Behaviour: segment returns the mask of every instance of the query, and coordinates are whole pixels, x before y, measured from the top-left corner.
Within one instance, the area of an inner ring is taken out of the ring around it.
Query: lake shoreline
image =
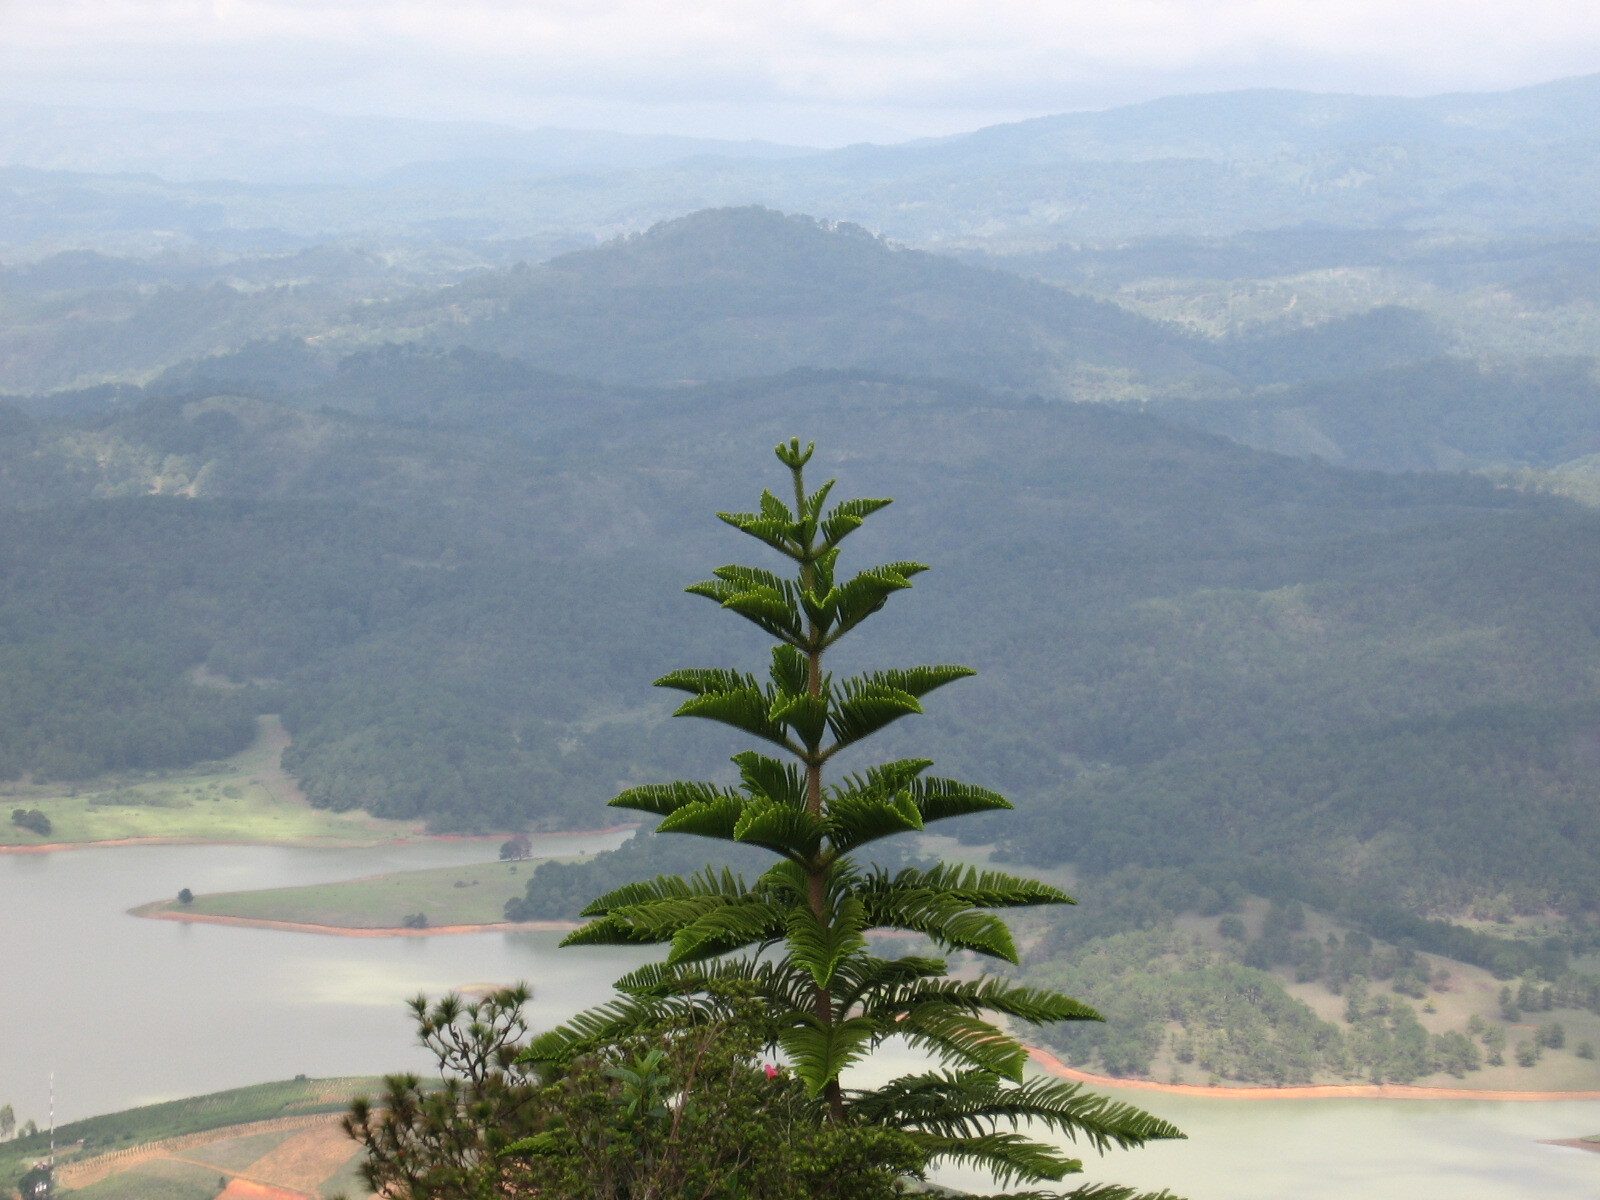
[[[473,859],[419,870],[392,870],[286,889],[256,889],[199,896],[185,890],[176,898],[146,899],[123,912],[135,917],[350,937],[418,937],[434,933],[457,934],[525,929],[575,929],[573,920],[508,920],[505,906],[524,892],[526,879],[544,862],[565,862],[612,847],[637,825],[624,822],[605,829],[551,831],[529,836],[522,844],[528,857],[492,858],[477,842],[497,843],[505,835],[449,836],[391,844],[393,851],[442,849],[458,841],[463,848],[449,854]],[[387,857],[391,849],[367,848]]]
[[[578,928],[579,922],[570,921],[496,922],[492,923],[411,927],[369,927],[337,926],[191,912],[156,908],[171,902],[160,901],[128,910],[130,915],[147,919],[255,928],[353,938],[422,937],[440,935],[522,931],[563,931]]]
[[[1328,1084],[1247,1087],[1165,1083],[1101,1075],[1071,1067],[1041,1048],[1025,1047],[1031,1060],[1053,1076],[1098,1087],[1157,1092],[1207,1099],[1276,1100],[1345,1099],[1495,1101],[1523,1102],[1600,1101],[1600,1090],[1568,1091],[1527,1091],[1392,1084]],[[166,900],[128,910],[131,915],[148,919],[252,928],[350,938],[385,938],[525,931],[569,931],[580,926],[576,921],[555,920],[431,926],[422,928],[338,926],[158,909]],[[1600,1150],[1600,1146],[1585,1145],[1583,1149]]]
[[[1057,1077],[1101,1087],[1158,1092],[1212,1099],[1276,1100],[1349,1099],[1499,1101],[1522,1102],[1587,1101],[1600,1100],[1600,1091],[1522,1091],[1439,1087],[1392,1084],[1332,1084],[1273,1087],[1232,1087],[1161,1083],[1149,1080],[1125,1079],[1100,1075],[1070,1067],[1046,1051],[1028,1046],[1029,1057],[1045,1071]]]
[[[1579,1138],[1575,1139],[1541,1139],[1539,1144],[1570,1148],[1592,1153],[1600,1153],[1600,1144],[1586,1139]]]

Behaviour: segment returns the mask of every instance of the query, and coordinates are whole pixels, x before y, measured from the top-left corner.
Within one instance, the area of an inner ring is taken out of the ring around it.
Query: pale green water
[[[534,1020],[547,1025],[603,997],[611,980],[638,960],[607,951],[555,950],[559,934],[488,934],[396,939],[354,939],[135,919],[125,909],[188,887],[201,892],[326,881],[385,871],[481,861],[494,851],[484,843],[442,843],[358,851],[297,850],[253,847],[131,847],[0,857],[0,910],[4,939],[0,970],[0,1103],[15,1103],[19,1118],[44,1119],[48,1072],[57,1074],[58,1113],[63,1120],[149,1101],[295,1075],[373,1074],[428,1065],[412,1041],[402,999],[468,982],[528,981],[535,987]],[[1121,1097],[1173,1120],[1191,1140],[1089,1161],[1089,1177],[1173,1189],[1195,1200],[1551,1200],[1600,1196],[1600,1155],[1539,1145],[1537,1140],[1600,1133],[1600,1102],[1514,1103],[1461,1101],[1229,1101],[1129,1091]],[[614,835],[541,846],[551,855],[616,843]],[[873,1072],[894,1073],[912,1064],[897,1054]],[[982,1187],[981,1179],[951,1172],[948,1182]]]
[[[1600,1196],[1600,1154],[1539,1144],[1540,1139],[1580,1137],[1600,1131],[1600,1102],[1510,1102],[1337,1100],[1217,1100],[1126,1089],[1096,1089],[1170,1120],[1190,1138],[1097,1157],[1088,1147],[1074,1152],[1085,1160],[1085,1172],[1075,1180],[1106,1180],[1158,1190],[1165,1186],[1191,1200],[1573,1200]],[[992,1191],[983,1175],[948,1169],[938,1176],[950,1186]],[[904,1050],[872,1068],[869,1076],[887,1078],[917,1065]]]
[[[126,909],[187,887],[203,892],[323,882],[394,870],[484,861],[496,852],[493,843],[442,842],[351,851],[223,846],[122,847],[0,857],[0,905],[4,934],[0,971],[0,1103],[13,1102],[19,1118],[45,1119],[47,1074],[56,1071],[58,1114],[67,1119],[145,1102],[295,1075],[371,1074],[426,1066],[426,1058],[413,1045],[402,1000],[421,991],[437,993],[463,983],[528,981],[535,987],[535,1018],[553,1022],[588,1004],[618,974],[616,956],[594,951],[554,951],[560,934],[495,933],[417,938],[358,939],[133,918]],[[541,840],[536,852],[562,854],[614,845],[624,834]]]
[[[1188,1142],[1169,1143],[1086,1163],[1089,1176],[1154,1187],[1169,1186],[1195,1200],[1549,1200],[1600,1196],[1600,1154],[1538,1144],[1542,1138],[1583,1136],[1600,1130],[1600,1105],[1593,1102],[1521,1103],[1453,1101],[1314,1100],[1310,1101],[1213,1100],[1128,1091],[1118,1096],[1167,1118],[1189,1134]]]

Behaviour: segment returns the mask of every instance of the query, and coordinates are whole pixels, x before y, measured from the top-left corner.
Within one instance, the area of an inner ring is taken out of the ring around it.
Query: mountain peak
[[[725,274],[764,274],[803,264],[816,270],[830,260],[838,267],[847,262],[870,263],[875,270],[887,269],[900,254],[872,232],[851,222],[832,222],[752,205],[702,210],[657,224],[644,231],[552,259],[550,268],[601,277],[618,275],[668,278],[710,270]]]

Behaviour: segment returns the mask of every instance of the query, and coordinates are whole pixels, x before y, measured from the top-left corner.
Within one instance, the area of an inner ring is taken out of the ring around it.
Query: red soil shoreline
[[[1070,1067],[1043,1049],[1027,1047],[1030,1058],[1048,1073],[1066,1079],[1102,1087],[1193,1096],[1211,1099],[1278,1100],[1319,1099],[1387,1099],[1539,1102],[1600,1100],[1600,1091],[1519,1091],[1390,1084],[1335,1084],[1274,1087],[1211,1087],[1202,1085],[1170,1084],[1100,1075]],[[257,928],[352,938],[415,937],[509,931],[557,931],[577,928],[576,921],[507,922],[415,928],[399,927],[355,928],[177,911],[150,912],[133,909],[130,914],[151,919]],[[1582,1149],[1600,1149],[1586,1144]]]
[[[140,911],[148,906],[130,910],[130,915],[151,919],[257,928],[332,936],[362,938],[406,937],[528,930],[569,930],[577,927],[577,922],[563,921],[503,922],[463,925],[430,926],[422,928],[400,927],[382,927],[364,928],[315,924],[178,911]]]
[[[1027,1049],[1031,1058],[1046,1071],[1059,1077],[1098,1086],[1196,1096],[1214,1099],[1247,1099],[1270,1100],[1299,1099],[1371,1099],[1531,1101],[1600,1100],[1600,1091],[1516,1091],[1389,1084],[1309,1085],[1278,1087],[1210,1087],[1201,1085],[1165,1084],[1147,1080],[1132,1080],[1098,1075],[1067,1066],[1048,1052],[1032,1047]]]
[[[142,837],[31,845],[0,845],[0,854],[33,854],[89,848],[148,845],[204,845],[277,846],[295,848],[366,849],[382,846],[445,841],[504,841],[510,834],[425,834],[410,838],[393,838],[336,844],[307,840],[270,841],[183,837]],[[625,823],[599,829],[543,832],[525,835],[532,839],[557,837],[594,836],[615,833],[636,827],[634,823]]]

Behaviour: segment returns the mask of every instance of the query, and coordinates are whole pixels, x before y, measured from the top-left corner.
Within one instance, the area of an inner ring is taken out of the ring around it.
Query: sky
[[[1174,94],[1259,87],[1408,95],[1496,90],[1600,71],[1600,5],[1570,0],[1130,0],[507,0],[0,0],[0,101],[206,111],[296,104],[328,111],[771,140],[816,146],[939,135],[1047,113],[1111,106]]]

